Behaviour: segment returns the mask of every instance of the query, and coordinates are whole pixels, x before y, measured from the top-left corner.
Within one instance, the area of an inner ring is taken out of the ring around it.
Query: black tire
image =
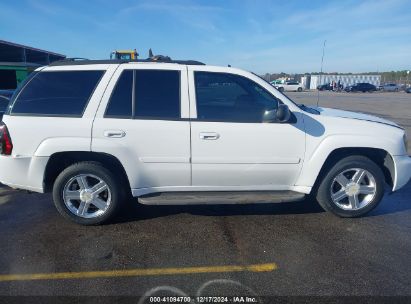
[[[280,92],[284,92],[284,88],[283,87],[279,87],[279,89],[278,89]]]
[[[79,162],[68,167],[59,174],[53,185],[53,198],[56,208],[63,217],[81,225],[95,225],[102,224],[112,219],[119,210],[122,203],[126,198],[127,191],[121,187],[121,182],[122,178],[117,177],[100,163],[96,162]],[[69,209],[65,203],[63,197],[63,191],[67,183],[74,177],[81,174],[90,174],[99,178],[104,181],[107,185],[111,195],[111,201],[104,213],[96,217],[86,218],[76,215],[71,211]]]
[[[298,87],[297,91],[300,92],[302,92],[302,88],[300,87]]]
[[[362,216],[374,209],[379,204],[383,197],[384,193],[385,180],[381,169],[373,161],[366,157],[362,156],[349,156],[338,161],[326,172],[322,176],[318,183],[318,188],[314,194],[317,201],[323,209],[340,217],[347,217],[349,218]],[[331,187],[335,177],[346,170],[351,169],[352,168],[366,169],[374,177],[376,189],[375,194],[371,201],[367,205],[360,209],[356,210],[346,210],[341,208],[336,204],[333,201],[331,197]]]

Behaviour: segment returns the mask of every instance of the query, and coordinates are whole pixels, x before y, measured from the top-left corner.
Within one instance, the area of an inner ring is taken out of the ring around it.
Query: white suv
[[[110,219],[131,196],[138,197],[140,202],[146,204],[249,203],[295,201],[311,194],[324,209],[343,217],[361,216],[377,206],[383,196],[386,183],[393,192],[402,187],[409,181],[411,174],[411,160],[406,151],[406,139],[404,130],[394,123],[368,115],[321,108],[315,109],[297,105],[258,76],[235,68],[207,66],[197,62],[171,62],[63,61],[38,69],[13,97],[0,128],[0,182],[12,187],[38,192],[52,192],[56,207],[63,216],[83,225],[98,224]]]

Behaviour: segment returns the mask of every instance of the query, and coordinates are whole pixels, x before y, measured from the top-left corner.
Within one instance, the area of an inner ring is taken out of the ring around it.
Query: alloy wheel
[[[331,184],[330,192],[333,203],[343,210],[358,210],[363,208],[370,204],[373,200],[377,191],[376,181],[373,175],[367,170],[359,168],[352,168],[339,173],[334,179]]]
[[[67,182],[63,190],[63,200],[67,208],[75,215],[84,218],[94,218],[103,215],[109,207],[111,203],[111,192],[109,187],[104,180],[94,175],[88,174],[81,174],[73,177]]]

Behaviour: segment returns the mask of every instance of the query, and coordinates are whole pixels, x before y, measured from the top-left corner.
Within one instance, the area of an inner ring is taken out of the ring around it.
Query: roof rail
[[[84,60],[88,60],[90,59],[79,57],[73,57],[71,58],[67,58],[59,60],[62,61],[79,61]]]
[[[103,64],[120,64],[137,62],[146,63],[172,63],[186,65],[206,65],[203,63],[198,61],[192,60],[172,60],[168,58],[145,59],[129,60],[123,60],[119,59],[111,60],[106,59],[102,60],[90,60],[82,58],[68,58],[61,60],[52,62],[48,66],[55,66],[76,65],[80,65]]]

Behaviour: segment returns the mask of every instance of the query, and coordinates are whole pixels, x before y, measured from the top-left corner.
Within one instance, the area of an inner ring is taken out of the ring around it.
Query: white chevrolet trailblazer
[[[368,115],[322,108],[311,108],[296,104],[258,76],[235,68],[207,66],[196,61],[179,61],[157,62],[150,60],[132,61],[74,61],[66,60],[37,69],[13,96],[0,128],[0,182],[11,187],[42,193],[53,192],[54,204],[63,216],[83,225],[98,224],[110,219],[132,195],[144,204],[172,204],[249,203],[298,201],[310,194],[324,209],[342,217],[357,217],[365,214],[377,206],[383,196],[385,188],[395,191],[404,186],[411,178],[411,160],[407,152],[406,136],[404,130],[393,122]]]

